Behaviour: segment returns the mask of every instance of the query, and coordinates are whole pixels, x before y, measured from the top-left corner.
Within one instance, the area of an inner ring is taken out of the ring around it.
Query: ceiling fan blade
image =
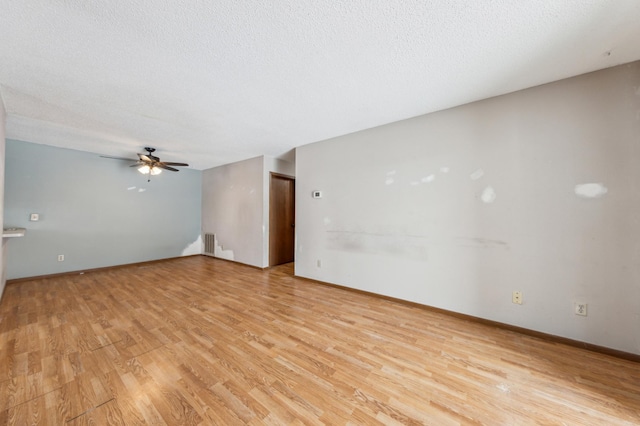
[[[163,169],[178,172],[176,171],[180,171],[179,170],[172,167],[167,166],[165,163],[157,163],[153,166],[156,167]]]
[[[136,163],[135,164],[128,166],[131,167],[139,167],[139,166],[147,164],[146,162],[142,161],[136,161]]]
[[[134,159],[121,157],[112,156],[108,156],[102,155],[99,157],[103,158],[114,159],[128,161],[139,161]]]
[[[171,162],[161,162],[161,164],[171,166],[188,166],[188,164],[187,163]]]

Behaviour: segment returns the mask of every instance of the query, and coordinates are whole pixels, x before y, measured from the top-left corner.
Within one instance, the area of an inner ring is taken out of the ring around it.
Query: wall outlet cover
[[[522,292],[520,291],[513,291],[512,296],[512,303],[521,305],[523,303],[523,299]]]
[[[574,305],[574,312],[576,315],[583,316],[587,316],[587,305],[586,303],[576,302]]]

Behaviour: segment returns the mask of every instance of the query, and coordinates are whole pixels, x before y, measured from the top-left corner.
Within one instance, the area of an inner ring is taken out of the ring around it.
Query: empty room
[[[3,226],[0,293],[0,425],[468,425],[636,425],[640,423],[640,2],[635,0],[515,1],[213,1],[56,2],[0,1],[0,216]]]

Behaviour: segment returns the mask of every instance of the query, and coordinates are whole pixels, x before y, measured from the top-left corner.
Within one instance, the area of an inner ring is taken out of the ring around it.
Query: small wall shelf
[[[10,238],[21,237],[25,236],[26,232],[26,228],[4,228],[3,231],[3,238]]]

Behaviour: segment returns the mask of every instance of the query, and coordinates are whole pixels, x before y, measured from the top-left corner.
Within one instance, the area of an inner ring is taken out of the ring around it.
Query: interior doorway
[[[270,227],[269,230],[269,266],[273,266],[292,262],[294,261],[295,237],[295,179],[291,177],[275,173],[271,173],[270,187],[269,218]]]

